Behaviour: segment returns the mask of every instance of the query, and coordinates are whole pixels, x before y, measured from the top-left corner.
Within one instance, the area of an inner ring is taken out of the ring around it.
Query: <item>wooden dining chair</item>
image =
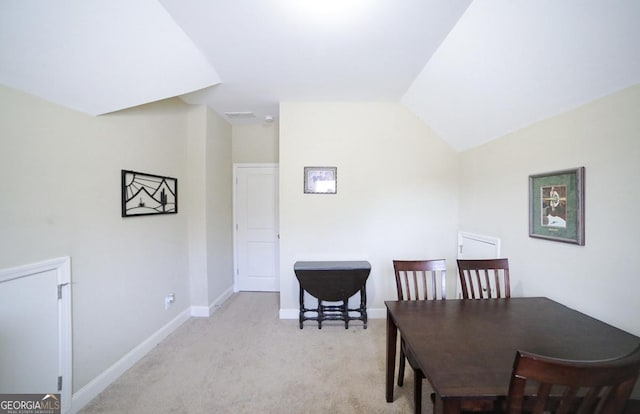
[[[504,258],[498,259],[458,259],[457,262],[462,294],[464,299],[504,298],[510,298],[510,283],[508,259]]]
[[[398,300],[440,300],[446,298],[446,259],[434,259],[432,260],[393,260]],[[414,372],[414,392],[415,412],[420,414],[422,399],[422,381],[425,377],[412,356],[407,350],[403,339],[401,339],[398,381],[398,385],[403,386],[405,363],[407,359]]]
[[[577,361],[556,359],[521,351],[516,353],[507,400],[507,414],[529,413],[534,414],[550,413],[554,414],[573,413],[606,414],[619,414],[625,412],[625,407],[638,377],[640,369],[640,346],[630,353],[619,358],[597,361]]]

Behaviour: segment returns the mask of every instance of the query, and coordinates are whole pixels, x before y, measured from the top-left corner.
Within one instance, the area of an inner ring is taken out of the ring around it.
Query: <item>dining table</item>
[[[434,391],[434,413],[460,413],[462,408],[473,404],[491,406],[506,400],[516,351],[521,350],[557,358],[580,360],[597,360],[613,358],[629,353],[640,343],[639,337],[545,297],[515,297],[499,299],[471,299],[396,301],[386,301],[387,316],[386,401],[393,402],[397,338],[398,333]]]

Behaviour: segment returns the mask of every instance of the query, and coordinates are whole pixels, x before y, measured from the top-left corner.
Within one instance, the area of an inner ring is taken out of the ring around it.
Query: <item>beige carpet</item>
[[[353,321],[347,331],[341,322],[325,322],[321,331],[313,321],[307,321],[303,330],[299,329],[297,320],[278,320],[279,297],[277,293],[243,293],[233,295],[212,317],[190,319],[83,409],[83,414],[98,413],[413,413],[412,370],[407,366],[404,387],[395,387],[395,402],[387,403],[385,399],[385,320],[369,320],[368,329],[363,329],[361,321]],[[431,412],[429,382],[423,381],[423,413]]]

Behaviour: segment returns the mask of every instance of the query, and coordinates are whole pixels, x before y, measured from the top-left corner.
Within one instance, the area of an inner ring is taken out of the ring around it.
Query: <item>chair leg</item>
[[[418,369],[414,369],[414,396],[415,414],[421,414],[421,408],[422,386],[422,379],[423,377]]]
[[[402,387],[403,385],[405,366],[406,358],[404,352],[404,348],[401,343],[400,350],[399,368],[398,379],[398,386]]]

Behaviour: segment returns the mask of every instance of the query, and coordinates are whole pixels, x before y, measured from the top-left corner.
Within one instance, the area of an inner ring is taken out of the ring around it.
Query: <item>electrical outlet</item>
[[[172,293],[170,293],[166,295],[165,300],[165,309],[169,309],[169,308],[175,301],[175,295]]]

